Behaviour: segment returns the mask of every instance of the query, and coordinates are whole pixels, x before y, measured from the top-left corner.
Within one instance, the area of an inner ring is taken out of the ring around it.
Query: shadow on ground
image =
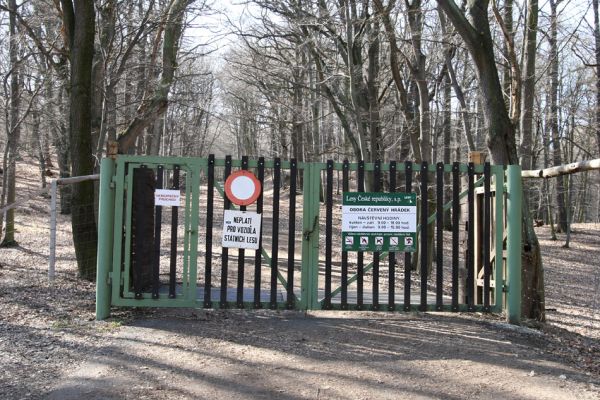
[[[546,341],[542,334],[525,328],[516,329],[501,323],[454,315],[346,313],[320,312],[307,315],[297,312],[208,312],[188,310],[160,310],[150,318],[135,319],[123,325],[110,341],[94,358],[75,370],[48,397],[52,399],[101,398],[167,398],[322,399],[478,398],[530,399],[595,398],[599,393],[595,379],[564,364],[545,351]]]

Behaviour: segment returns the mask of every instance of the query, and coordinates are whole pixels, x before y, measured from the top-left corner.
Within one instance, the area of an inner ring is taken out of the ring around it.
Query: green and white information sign
[[[416,193],[344,192],[342,206],[342,251],[373,251],[412,252],[416,251],[417,208]]]

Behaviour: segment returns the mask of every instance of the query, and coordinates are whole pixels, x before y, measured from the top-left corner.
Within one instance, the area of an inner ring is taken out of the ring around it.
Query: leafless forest
[[[525,171],[600,157],[600,26],[597,0],[477,0],[465,2],[422,0],[339,0],[245,0],[226,2],[198,0],[33,0],[5,0],[0,2],[0,91],[0,150],[2,164],[0,209],[28,196],[18,191],[17,159],[35,159],[39,167],[39,186],[43,188],[55,167],[61,177],[96,174],[108,143],[117,143],[119,152],[154,155],[206,156],[210,153],[272,157],[303,161],[344,160],[466,161],[469,151],[486,151],[491,162],[498,164],[520,164]],[[532,223],[550,225],[552,234],[569,231],[570,223],[598,222],[600,214],[600,184],[597,172],[590,171],[556,178],[526,180],[525,250],[533,301],[525,306],[524,315],[543,320],[543,284],[538,241]],[[96,223],[92,216],[96,195],[92,181],[61,189],[61,213],[71,214],[75,251],[81,277],[94,279],[96,257]],[[19,237],[14,208],[0,215],[3,246],[17,245]]]

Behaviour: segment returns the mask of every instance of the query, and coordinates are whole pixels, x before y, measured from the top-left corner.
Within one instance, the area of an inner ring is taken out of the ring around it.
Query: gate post
[[[304,163],[303,188],[303,226],[302,249],[301,300],[301,308],[308,310],[318,308],[318,289],[319,267],[319,210],[320,170],[318,164],[314,163]]]
[[[96,320],[102,320],[110,316],[111,294],[111,290],[110,273],[112,264],[113,252],[115,190],[111,185],[112,180],[115,170],[115,161],[111,158],[104,158],[101,163],[101,168],[99,192],[98,233],[97,268],[96,285]]]
[[[517,165],[509,165],[507,168],[507,286],[508,290],[507,299],[507,318],[509,323],[514,324],[519,324],[521,317],[521,279],[522,257],[522,186],[521,167]]]

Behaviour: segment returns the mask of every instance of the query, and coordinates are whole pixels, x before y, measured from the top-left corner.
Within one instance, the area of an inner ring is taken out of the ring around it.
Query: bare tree
[[[89,175],[94,172],[94,164],[92,148],[91,123],[92,113],[92,65],[94,49],[95,23],[95,11],[93,2],[82,0],[61,0],[62,14],[70,63],[70,83],[69,88],[70,94],[69,127],[71,166],[72,173],[76,176]],[[82,278],[91,280],[95,279],[96,269],[96,258],[97,234],[94,213],[94,186],[92,181],[86,181],[73,186],[72,195],[72,224],[73,238],[79,273]]]
[[[195,0],[172,0],[167,9],[158,31],[154,42],[156,47],[162,36],[162,69],[160,78],[156,85],[147,89],[134,117],[123,132],[118,135],[119,151],[125,154],[147,127],[163,116],[167,109],[169,102],[168,98],[170,89],[174,79],[177,66],[177,56],[184,28],[183,24],[186,8]],[[156,60],[156,54],[151,57]]]
[[[494,163],[499,164],[518,164],[515,130],[504,102],[494,52],[494,46],[491,34],[488,16],[489,0],[473,0],[468,3],[466,9],[469,20],[453,0],[443,1],[438,0],[438,4],[444,11],[466,44],[475,64],[482,97],[484,115],[488,132],[487,144]],[[529,213],[528,202],[523,202],[523,216],[524,240],[523,257],[524,261],[523,272],[525,278],[523,295],[522,312],[525,317],[541,320],[545,320],[544,309],[544,297],[543,274],[539,245]]]
[[[14,203],[16,196],[16,160],[20,137],[20,123],[19,119],[20,105],[20,72],[19,47],[16,12],[17,8],[16,0],[8,0],[8,6],[11,11],[9,14],[9,49],[10,71],[4,82],[6,86],[6,79],[10,80],[10,98],[7,113],[6,133],[8,138],[4,156],[4,169],[6,172],[3,178],[2,205]],[[7,212],[6,219],[6,227],[3,239],[0,245],[4,247],[17,245],[15,238],[15,210],[12,209]],[[2,226],[2,217],[0,217],[0,229]]]

